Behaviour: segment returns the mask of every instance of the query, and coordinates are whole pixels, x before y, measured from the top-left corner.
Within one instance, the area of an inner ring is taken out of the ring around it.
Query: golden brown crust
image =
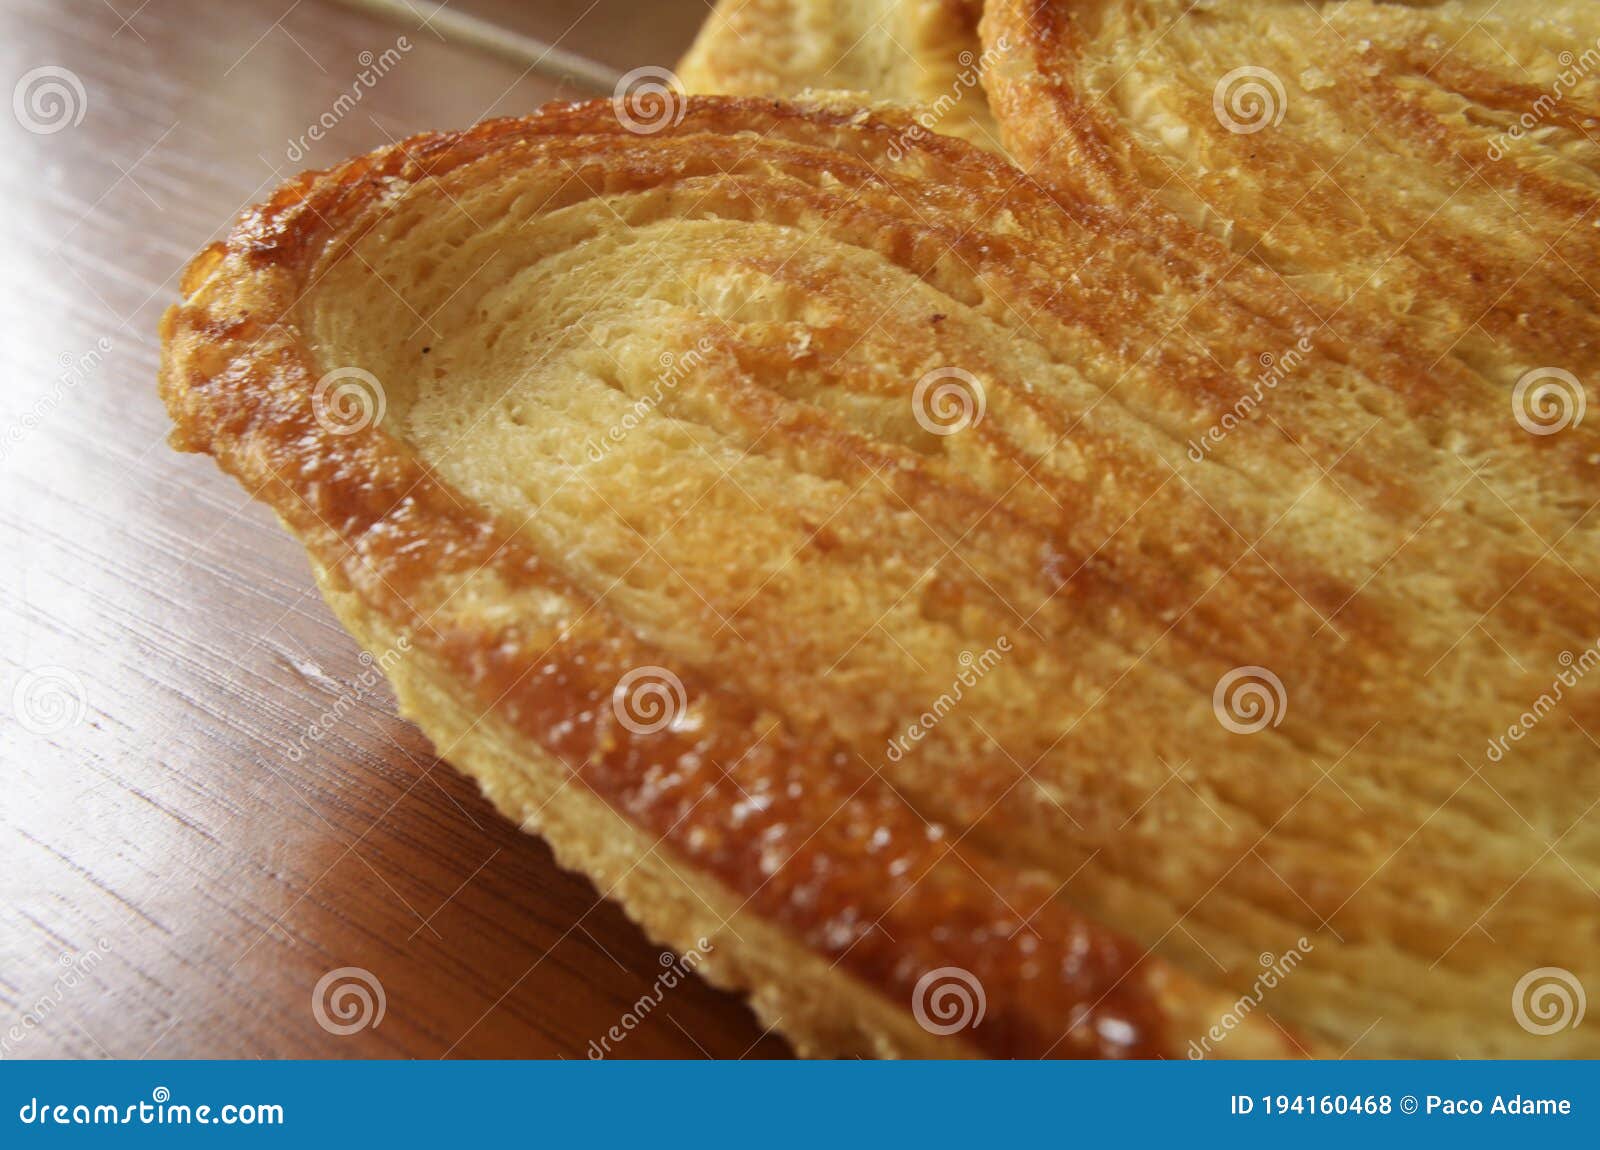
[[[1182,245],[1200,228],[1236,256],[1270,269],[1335,327],[1352,335],[1375,308],[1406,319],[1437,356],[1451,355],[1508,388],[1529,368],[1554,364],[1573,371],[1600,358],[1600,246],[1595,243],[1600,186],[1599,95],[1588,72],[1600,65],[1600,7],[1585,0],[1452,0],[1422,6],[1364,0],[1281,0],[1196,6],[1184,0],[994,0],[986,6],[984,37],[1013,46],[990,72],[988,87],[1009,148],[1021,166],[1067,193],[1122,207]]]
[[[857,92],[870,102],[887,101],[918,106],[918,125],[999,151],[999,133],[989,113],[981,82],[986,63],[977,33],[982,0],[894,0],[888,3],[863,3],[858,0],[720,0],[677,69],[684,84],[692,93],[789,97],[821,91]]]
[[[694,972],[723,988],[751,992],[751,1007],[766,1026],[781,1030],[801,1056],[951,1059],[975,1054],[958,1035],[937,1035],[923,1029],[905,1010],[789,938],[779,927],[744,909],[744,896],[692,868],[651,835],[623,818],[588,788],[568,785],[573,777],[562,762],[526,739],[499,715],[484,712],[455,676],[424,652],[411,648],[407,658],[385,662],[402,711],[467,766],[496,807],[525,831],[543,836],[562,865],[587,875],[605,896],[617,901],[659,943],[696,958]],[[319,585],[339,619],[369,652],[396,651],[409,644],[408,635],[325,572],[317,572]],[[598,1035],[590,1057],[611,1052]]]
[[[1537,437],[1517,425],[1503,389],[1456,358],[1437,363],[1381,308],[1362,315],[1362,339],[1344,342],[1265,270],[1127,228],[1124,213],[1050,189],[956,139],[909,137],[903,115],[702,97],[653,134],[629,134],[605,102],[416,139],[290,183],[193,263],[165,329],[162,387],[184,447],[205,450],[282,515],[338,588],[448,671],[443,688],[474,701],[652,839],[690,883],[735,892],[749,912],[903,1012],[927,972],[959,966],[984,988],[987,1016],[955,1040],[992,1054],[1181,1055],[1258,989],[1263,955],[1300,961],[1209,1053],[1424,1053],[1582,1053],[1591,1030],[1534,1039],[1506,1009],[1513,983],[1532,966],[1560,965],[1594,978],[1592,888],[1600,878],[1600,838],[1576,817],[1594,790],[1595,693],[1572,692],[1502,769],[1481,762],[1484,738],[1546,688],[1561,655],[1594,644],[1596,437],[1588,424]],[[1264,667],[1285,684],[1288,710],[1253,735],[1227,727],[1214,709],[1214,687],[1237,670]],[[320,378],[347,365],[376,373],[389,405],[378,425],[331,429],[314,412]],[[622,723],[613,692],[637,668],[666,669],[683,687],[676,722],[647,733]],[[983,416],[953,435],[913,404],[917,384],[953,367],[984,396]],[[1234,413],[1264,354],[1288,355],[1261,408],[1193,459],[1193,439]],[[504,774],[435,731],[442,753],[495,789]]]
[[[317,417],[315,386],[330,366],[314,348],[324,280],[369,262],[357,249],[409,195],[460,200],[483,188],[533,195],[551,212],[597,194],[624,196],[689,184],[724,165],[813,174],[821,160],[855,184],[880,180],[860,158],[818,151],[843,141],[878,150],[892,128],[755,101],[699,100],[679,126],[656,137],[629,135],[607,103],[548,108],[535,117],[482,124],[468,132],[418,137],[324,173],[307,173],[243,216],[229,238],[198,256],[184,278],[185,301],[165,317],[162,386],[182,448],[207,451],[283,517],[333,579],[443,665],[458,683],[685,863],[743,895],[748,908],[891,998],[906,1004],[923,973],[955,964],[982,982],[988,1014],[969,1039],[993,1054],[1160,1055],[1182,1050],[1170,1024],[1187,1010],[1221,1002],[1163,963],[1055,899],[1053,879],[955,842],[839,741],[805,729],[731,681],[716,681],[648,641],[607,603],[561,574],[510,525],[445,481],[384,425],[347,428]],[[619,680],[637,667],[669,667],[681,681],[693,710],[665,729],[640,734],[619,722],[610,703]],[[803,185],[768,197],[755,210],[781,214],[825,193]],[[897,242],[918,245],[916,224],[896,220]],[[486,619],[485,597],[500,610]]]

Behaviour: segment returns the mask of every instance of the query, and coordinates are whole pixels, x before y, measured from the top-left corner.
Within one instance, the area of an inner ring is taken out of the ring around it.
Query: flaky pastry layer
[[[837,91],[861,93],[870,102],[885,101],[916,106],[915,118],[920,128],[960,137],[998,152],[1001,142],[981,85],[987,62],[977,32],[982,0],[720,0],[676,71],[689,92],[698,94],[791,97],[814,92]]]
[[[1270,269],[1333,325],[1350,332],[1379,307],[1405,319],[1436,357],[1450,355],[1509,389],[1528,370],[1553,365],[1592,381],[1600,360],[1600,136],[1600,7],[1585,0],[1453,0],[1425,5],[1368,0],[1276,0],[1198,5],[1181,0],[988,0],[983,21],[984,45],[1007,44],[984,77],[1002,133],[1018,164],[1066,193],[1124,207],[1144,230],[1160,230],[1186,245],[1197,228],[1238,257]]]

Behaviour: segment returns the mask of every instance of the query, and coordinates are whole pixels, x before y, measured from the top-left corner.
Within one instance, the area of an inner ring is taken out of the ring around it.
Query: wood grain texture
[[[281,178],[427,127],[454,126],[587,94],[410,28],[317,0],[100,2],[25,0],[0,12],[0,75],[9,86],[55,82],[66,106],[39,103],[32,127],[5,116],[0,314],[0,551],[0,1050],[3,1057],[580,1056],[642,996],[652,997],[664,956],[585,881],[559,870],[543,846],[507,824],[394,713],[391,696],[317,597],[300,546],[205,461],[171,453],[155,388],[155,325],[185,260]],[[766,1056],[785,1052],[736,1001],[692,979],[675,986],[614,1051],[616,1056]],[[325,973],[348,965],[371,971],[385,991],[382,1022],[344,1037],[318,1025],[312,992]],[[598,44],[605,31],[580,13],[566,21]]]
[[[711,13],[709,0],[490,0],[452,0],[449,8],[489,20],[500,27],[576,53],[621,73],[639,66],[673,67],[689,46],[701,22]],[[411,7],[419,0],[397,0]]]

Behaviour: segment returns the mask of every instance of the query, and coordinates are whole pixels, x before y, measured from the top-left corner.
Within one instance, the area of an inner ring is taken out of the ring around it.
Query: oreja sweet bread
[[[1547,367],[1593,382],[1600,354],[1600,8],[1586,0],[1447,0],[1441,3],[1278,0],[1198,5],[1182,0],[991,0],[985,6],[986,88],[1012,157],[1028,172],[1069,194],[1124,208],[1137,226],[1188,245],[1196,228],[1222,243],[1230,254],[1270,269],[1332,325],[1352,334],[1375,308],[1409,320],[1413,337],[1511,389],[1526,372]],[[1577,399],[1563,377],[1566,404]]]
[[[986,62],[977,36],[982,0],[891,0],[887,3],[865,3],[849,0],[719,0],[676,72],[690,93],[787,97],[820,92],[859,92],[869,102],[892,101],[914,106],[919,128],[957,136],[994,150],[1000,150],[999,132],[989,113],[981,81]]]
[[[812,1055],[1173,1057],[1600,1054],[1594,1027],[1543,1034],[1522,1024],[1512,994],[1544,968],[1600,986],[1595,762],[1600,443],[1591,422],[1528,430],[1499,379],[1414,341],[1409,318],[1372,306],[1347,339],[1266,268],[1205,243],[1129,228],[1125,210],[1041,181],[896,109],[693,96],[648,121],[604,100],[417,138],[289,182],[195,259],[163,327],[162,389],[182,448],[210,453],[303,540],[334,611],[390,672],[403,706],[446,757],[667,945],[706,951],[698,967]]]

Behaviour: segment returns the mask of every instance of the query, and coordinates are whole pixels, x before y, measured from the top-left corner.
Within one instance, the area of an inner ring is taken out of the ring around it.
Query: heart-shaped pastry
[[[1453,356],[1431,364],[1402,321],[1374,308],[1359,341],[1341,339],[1266,269],[1128,227],[1126,213],[1072,198],[971,145],[923,132],[904,113],[662,93],[657,101],[574,104],[409,141],[290,182],[194,261],[165,323],[162,386],[182,448],[209,452],[304,541],[330,604],[393,680],[406,712],[492,799],[715,981],[747,991],[760,1014],[809,1054],[1224,1055],[1543,1052],[1506,1007],[1514,983],[1535,966],[1592,978],[1600,838],[1578,818],[1593,801],[1600,676],[1574,687],[1498,757],[1488,749],[1558,679],[1596,666],[1595,435],[1588,424],[1536,435],[1515,419],[1510,399]],[[1591,1030],[1547,1040],[1580,1051]]]

